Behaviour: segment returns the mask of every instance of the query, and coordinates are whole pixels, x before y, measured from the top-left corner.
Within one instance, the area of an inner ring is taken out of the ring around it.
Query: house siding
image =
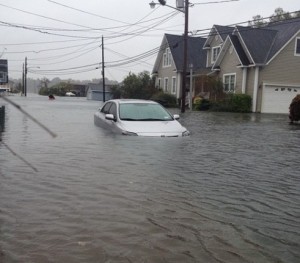
[[[259,79],[259,85],[257,105],[257,111],[260,112],[262,104],[262,88],[264,83],[277,84],[282,84],[282,86],[289,85],[293,85],[300,86],[300,57],[295,55],[295,44],[296,38],[300,36],[300,32],[296,37],[292,39],[280,53],[265,67],[261,69]]]
[[[296,37],[289,42],[289,43],[266,67],[261,70],[260,77],[260,83],[270,83],[283,84],[294,85],[292,84],[300,85],[300,57],[295,55],[295,45]],[[296,36],[300,37],[300,33]]]
[[[252,68],[248,68],[247,73],[246,91],[246,94],[251,96],[252,98],[253,94],[254,86],[255,68],[251,67]]]
[[[158,88],[158,79],[161,79],[161,87],[165,92],[164,87],[164,81],[167,77],[168,79],[168,88],[167,92],[170,93],[172,93],[171,88],[172,90],[171,84],[172,86],[172,78],[177,76],[176,71],[176,70],[173,59],[172,57],[172,65],[167,67],[163,66],[163,60],[162,58],[159,64],[159,72],[156,78],[156,85]],[[177,88],[178,90],[178,85]]]
[[[226,74],[236,74],[236,78],[235,93],[242,93],[242,79],[243,77],[242,68],[239,68],[236,66],[240,64],[240,62],[237,55],[235,51],[232,51],[232,53],[229,52],[230,48],[230,46],[226,53],[222,62],[220,65],[220,69],[221,68],[219,76],[223,82],[223,75]]]
[[[212,49],[215,47],[221,46],[221,45],[223,42],[220,36],[218,35],[215,36],[214,35],[212,41],[210,45],[210,49],[206,50],[208,51],[207,54],[207,67],[209,67],[213,66],[213,63],[211,63]]]

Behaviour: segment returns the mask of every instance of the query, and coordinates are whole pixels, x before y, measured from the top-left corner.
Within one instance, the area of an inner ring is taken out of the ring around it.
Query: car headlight
[[[187,130],[183,132],[182,131],[182,135],[183,137],[191,135],[189,134],[191,133]]]
[[[138,136],[138,134],[133,132],[126,131],[122,131],[122,135],[133,136]]]

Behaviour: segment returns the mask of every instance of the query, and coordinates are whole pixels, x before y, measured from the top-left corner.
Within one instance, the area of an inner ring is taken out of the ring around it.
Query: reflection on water
[[[100,102],[88,101],[82,98],[57,98],[54,102],[42,97],[36,96],[25,98],[13,97],[15,101],[59,135],[54,139],[10,106],[6,109],[6,127],[1,139],[37,168],[36,173],[23,162],[13,156],[0,145],[0,262],[231,262],[298,262],[300,255],[300,227],[299,216],[300,188],[298,175],[300,132],[299,126],[288,125],[288,117],[284,115],[240,114],[196,112],[186,112],[180,121],[193,133],[189,138],[147,138],[116,136],[94,125],[93,114]]]

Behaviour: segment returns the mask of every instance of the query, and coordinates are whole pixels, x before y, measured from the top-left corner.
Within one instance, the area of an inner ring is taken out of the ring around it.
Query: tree
[[[48,95],[53,94],[59,96],[65,96],[66,92],[70,91],[72,88],[72,84],[65,82],[61,82],[59,83],[54,85],[48,88],[48,84],[45,86],[43,85],[39,92],[40,95]]]
[[[149,72],[145,71],[143,72],[142,72],[137,75],[133,73],[131,73],[123,80],[123,84],[121,87],[121,95],[123,98],[144,99],[149,99],[156,91],[153,79],[151,79]]]
[[[274,14],[272,14],[268,20],[264,19],[261,15],[252,16],[253,20],[248,22],[248,25],[252,27],[261,27],[266,26],[270,23],[274,22],[278,22],[294,18],[300,17],[300,11],[295,12],[291,14],[291,13],[284,11],[283,8],[279,7],[275,9]]]
[[[292,18],[291,14],[288,12],[286,12],[282,9],[284,8],[279,7],[275,9],[275,13],[271,16],[269,20],[271,21],[269,22],[276,22],[285,20],[290,19]]]
[[[253,20],[251,21],[249,21],[248,26],[257,27],[261,27],[265,25],[266,23],[261,15],[255,15],[257,16],[253,16]]]

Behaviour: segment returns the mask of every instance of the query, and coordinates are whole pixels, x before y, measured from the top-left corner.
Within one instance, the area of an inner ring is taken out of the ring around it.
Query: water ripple
[[[180,121],[192,131],[190,138],[138,138],[113,135],[93,125],[93,111],[98,108],[98,103],[76,98],[60,98],[51,104],[46,103],[43,97],[13,98],[57,133],[58,137],[54,140],[9,106],[2,139],[29,162],[37,168],[38,173],[0,147],[0,262],[140,262],[195,262],[224,263],[240,262],[271,263],[276,262],[297,263],[300,256],[300,207],[300,179],[297,169],[300,139],[299,130],[288,126],[285,115],[242,114],[186,112]]]

